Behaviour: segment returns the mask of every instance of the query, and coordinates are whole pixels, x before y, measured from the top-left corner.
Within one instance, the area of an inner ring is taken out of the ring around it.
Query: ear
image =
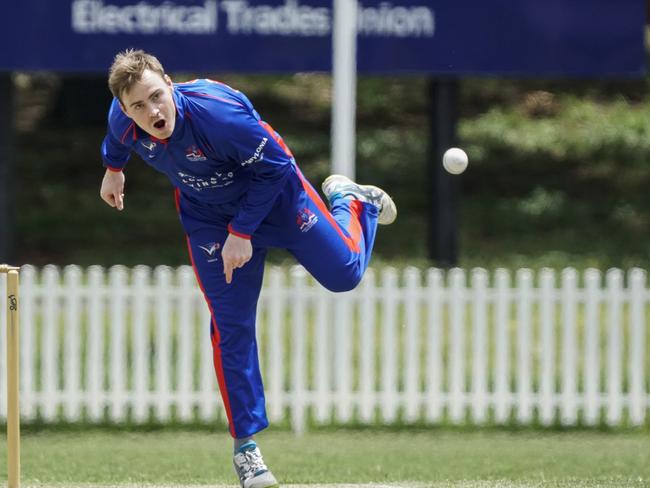
[[[173,83],[170,77],[166,74],[164,76],[164,80],[167,85],[171,88],[173,88]]]

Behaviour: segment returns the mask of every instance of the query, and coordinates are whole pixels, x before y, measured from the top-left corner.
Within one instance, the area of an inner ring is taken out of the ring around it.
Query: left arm
[[[231,157],[243,166],[249,166],[253,173],[249,188],[242,200],[237,213],[228,226],[229,233],[243,238],[249,239],[270,211],[285,183],[293,165],[293,157],[281,138],[269,125],[250,114],[246,114],[230,126],[230,137],[229,141]]]
[[[229,138],[226,145],[231,159],[244,166],[250,166],[253,173],[249,188],[242,200],[237,213],[228,226],[229,235],[222,250],[222,256],[227,283],[231,283],[233,270],[243,266],[252,256],[251,236],[268,214],[282,189],[291,170],[293,156],[280,137],[269,125],[259,119],[256,112],[252,114],[246,112],[229,123]]]

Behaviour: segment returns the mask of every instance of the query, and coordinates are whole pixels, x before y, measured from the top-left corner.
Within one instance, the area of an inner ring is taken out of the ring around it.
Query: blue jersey
[[[174,85],[173,96],[176,107],[176,123],[172,134],[167,140],[160,140],[146,133],[121,111],[118,100],[114,99],[109,110],[107,134],[101,148],[104,165],[113,170],[124,169],[132,151],[136,152],[144,161],[166,175],[180,192],[195,201],[211,204],[238,203],[238,211],[228,226],[232,233],[249,238],[265,218],[294,168],[293,156],[279,135],[260,117],[244,94],[221,83],[204,79]]]

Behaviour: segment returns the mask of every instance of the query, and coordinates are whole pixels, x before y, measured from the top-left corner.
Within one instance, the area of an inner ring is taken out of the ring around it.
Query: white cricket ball
[[[449,149],[444,153],[443,158],[443,165],[447,172],[456,175],[463,173],[466,169],[468,165],[468,156],[462,149],[453,147]]]

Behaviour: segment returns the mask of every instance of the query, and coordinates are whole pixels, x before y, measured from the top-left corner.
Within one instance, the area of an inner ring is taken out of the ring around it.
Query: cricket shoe
[[[279,488],[279,483],[265,464],[260,450],[257,446],[255,442],[251,440],[240,447],[234,455],[233,462],[235,470],[240,480],[240,484],[242,488]]]
[[[393,223],[397,215],[396,205],[392,199],[385,191],[378,187],[370,185],[359,185],[346,176],[334,174],[326,178],[322,185],[323,192],[331,205],[338,198],[350,196],[357,200],[374,205],[379,210],[378,223],[383,225],[387,225]]]

